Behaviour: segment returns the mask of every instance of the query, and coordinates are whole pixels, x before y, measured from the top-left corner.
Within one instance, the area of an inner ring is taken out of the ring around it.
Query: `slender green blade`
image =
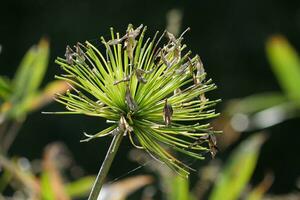
[[[20,65],[12,82],[13,91],[12,95],[9,100],[11,107],[7,112],[6,115],[11,118],[18,118],[22,117],[27,114],[28,110],[28,106],[34,98],[38,91],[37,91],[43,79],[47,66],[49,54],[49,45],[48,40],[42,39],[37,46],[33,46],[25,55]]]
[[[13,99],[15,100],[20,98],[24,98],[30,95],[36,91],[40,85],[45,73],[47,67],[49,54],[49,45],[48,40],[42,39],[37,46],[33,46],[25,55],[21,62],[13,81],[14,90],[14,94]]]
[[[168,199],[171,200],[189,200],[190,198],[189,199],[190,194],[189,193],[189,179],[185,178],[181,176],[178,175],[171,178],[172,182],[171,184],[172,190],[173,191],[168,194]]]
[[[222,199],[227,200],[235,200],[239,198],[243,190],[246,186],[250,179],[255,168],[259,154],[260,148],[265,140],[267,138],[262,134],[256,134],[240,144],[233,153],[230,157],[229,160],[225,166],[223,171],[221,172],[220,176],[213,189],[209,199],[212,200],[218,200]]]
[[[300,60],[298,55],[295,50],[284,37],[280,36],[272,36],[267,42],[266,47],[267,55],[271,65],[272,70],[277,78],[280,85],[288,97],[292,100],[297,102],[300,107],[300,92],[299,88],[300,82]]]

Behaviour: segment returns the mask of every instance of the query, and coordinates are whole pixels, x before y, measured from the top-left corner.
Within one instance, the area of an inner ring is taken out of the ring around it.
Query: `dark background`
[[[51,40],[51,59],[44,84],[52,80],[55,74],[61,73],[59,67],[53,63],[56,56],[63,56],[67,44],[73,45],[78,41],[84,42],[86,40],[96,42],[101,35],[108,37],[109,27],[113,26],[117,30],[121,32],[125,30],[129,22],[137,26],[142,23],[148,26],[148,34],[152,35],[156,30],[164,30],[166,23],[166,14],[170,9],[177,8],[183,12],[183,28],[190,27],[192,31],[185,36],[186,42],[192,51],[200,55],[205,65],[209,76],[213,78],[219,88],[211,96],[224,99],[217,109],[220,111],[228,99],[247,96],[255,93],[267,91],[279,91],[280,89],[266,59],[265,50],[266,39],[271,35],[279,33],[287,37],[296,49],[300,52],[300,1],[249,0],[205,1],[177,1],[165,0],[141,1],[135,0],[123,1],[119,0],[109,1],[31,0],[24,1],[20,0],[0,1],[0,42],[2,49],[0,56],[0,74],[12,77],[22,57],[29,47],[35,43],[44,35]],[[63,141],[72,152],[75,160],[84,169],[86,174],[95,174],[98,170],[109,144],[109,139],[96,140],[88,143],[78,143],[83,137],[82,131],[93,133],[105,127],[104,122],[100,119],[81,116],[65,116],[43,115],[39,111],[30,115],[11,149],[10,154],[24,156],[34,159],[42,157],[43,146],[53,141]],[[300,174],[299,143],[299,118],[282,123],[268,130],[271,136],[263,148],[253,180],[255,182],[262,179],[264,172],[270,169],[275,173],[275,182],[269,192],[276,193],[286,193],[295,190],[295,181]],[[138,165],[128,160],[127,152],[132,148],[128,141],[124,141],[111,170],[110,178],[115,178],[127,172]],[[42,109],[48,111],[64,109],[55,103]],[[144,173],[143,168],[136,173]],[[227,158],[225,153],[221,157]]]

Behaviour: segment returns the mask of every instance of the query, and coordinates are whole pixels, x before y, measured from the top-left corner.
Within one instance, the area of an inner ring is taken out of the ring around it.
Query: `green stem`
[[[112,163],[119,147],[123,137],[123,134],[121,133],[117,134],[119,135],[115,135],[111,143],[105,158],[99,171],[93,186],[89,196],[88,200],[97,200],[100,193],[100,191],[104,183],[104,182],[109,170]]]

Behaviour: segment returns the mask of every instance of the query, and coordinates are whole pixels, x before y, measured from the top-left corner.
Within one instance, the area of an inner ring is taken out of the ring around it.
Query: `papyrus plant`
[[[74,89],[63,95],[58,95],[56,100],[65,105],[68,111],[58,113],[65,114],[81,114],[105,118],[111,126],[93,135],[86,134],[87,138],[84,141],[109,135],[115,136],[106,158],[101,168],[98,178],[104,179],[94,185],[100,190],[102,184],[122,137],[127,135],[134,147],[146,150],[152,157],[168,166],[181,175],[185,176],[189,174],[188,166],[178,159],[172,152],[179,152],[188,156],[200,159],[204,158],[203,154],[209,151],[214,156],[216,152],[216,144],[214,136],[214,132],[206,120],[213,117],[218,116],[213,108],[218,100],[210,100],[205,97],[205,93],[216,88],[215,84],[210,79],[206,79],[206,74],[199,56],[192,56],[191,51],[186,50],[186,45],[183,44],[183,34],[178,38],[166,31],[160,37],[157,31],[153,38],[145,38],[146,27],[140,26],[135,29],[129,24],[125,35],[115,34],[111,28],[111,38],[107,40],[101,37],[101,41],[104,48],[99,49],[88,41],[84,44],[78,43],[73,49],[68,46],[66,50],[65,58],[57,58],[56,63],[60,65],[64,73],[56,78],[67,81]],[[205,123],[200,122],[205,119]]]

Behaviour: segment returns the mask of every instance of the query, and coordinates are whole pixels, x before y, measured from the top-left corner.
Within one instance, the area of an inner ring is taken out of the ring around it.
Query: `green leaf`
[[[286,94],[291,100],[296,101],[300,107],[300,92],[299,88],[300,82],[300,60],[298,55],[295,50],[283,36],[276,36],[272,37],[267,41],[266,48],[268,58],[271,64],[272,69],[276,76],[280,85]]]
[[[72,199],[75,198],[85,197],[90,191],[90,190],[92,187],[94,180],[95,182],[95,177],[93,176],[87,176],[68,184],[65,187],[67,193]]]
[[[265,92],[267,93],[256,94],[249,96],[239,100],[233,100],[229,102],[229,106],[226,108],[226,112],[227,112],[231,115],[236,114],[234,113],[253,114],[255,113],[271,107],[279,105],[288,101],[288,100],[283,94],[276,92]]]
[[[37,46],[34,46],[27,52],[22,60],[20,65],[12,82],[13,89],[14,91],[11,96],[9,100],[11,104],[11,108],[6,113],[8,117],[13,118],[19,118],[24,116],[29,111],[28,106],[34,98],[41,83],[43,79],[47,66],[49,54],[49,45],[48,40],[42,39]]]
[[[14,99],[19,98],[23,98],[33,94],[37,90],[40,85],[45,73],[47,67],[49,54],[49,44],[46,39],[42,39],[37,46],[32,46],[23,58],[15,76],[13,81],[14,89]]]
[[[185,178],[181,176],[177,175],[178,176],[173,176],[171,179],[172,183],[171,184],[172,191],[169,193],[168,194],[168,199],[171,200],[188,200],[192,198],[190,198],[189,187],[189,179]]]
[[[0,99],[3,100],[7,100],[10,95],[12,91],[11,89],[11,85],[9,79],[5,77],[1,76],[0,77]]]
[[[53,200],[55,199],[55,195],[52,188],[51,184],[50,175],[48,172],[43,172],[42,176],[41,177],[41,191],[42,199],[45,200]]]
[[[7,170],[3,170],[3,172],[1,176],[0,177],[0,193],[3,193],[4,189],[8,186],[10,182],[13,177],[12,173],[11,173]]]
[[[221,173],[219,178],[216,183],[215,187],[213,189],[209,199],[212,200],[218,200],[222,199],[227,200],[234,200],[239,198],[243,190],[249,181],[255,168],[259,154],[260,148],[265,140],[266,139],[265,135],[261,134],[257,134],[244,141],[235,149],[233,153],[230,157],[228,162]]]

